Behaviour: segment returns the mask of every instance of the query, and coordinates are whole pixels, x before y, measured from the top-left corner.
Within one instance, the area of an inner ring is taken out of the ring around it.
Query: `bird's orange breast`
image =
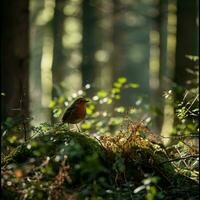
[[[71,114],[67,121],[70,123],[74,124],[78,123],[84,119],[86,114],[86,105],[80,104],[72,114],[71,112]]]
[[[83,119],[85,117],[86,113],[86,105],[85,104],[83,105],[79,105],[77,110],[76,113],[79,117],[79,118]]]

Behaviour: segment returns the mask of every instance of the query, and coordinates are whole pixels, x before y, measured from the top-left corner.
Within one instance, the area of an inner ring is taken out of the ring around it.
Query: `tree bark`
[[[187,80],[191,79],[191,75],[185,70],[188,68],[192,70],[194,66],[194,62],[193,62],[184,56],[189,55],[198,55],[198,37],[197,16],[197,1],[195,0],[187,1],[189,0],[178,0],[177,3],[177,35],[176,56],[176,63],[174,79],[175,83],[183,88],[187,88],[186,80]],[[179,94],[181,95],[177,95],[177,99],[181,100],[183,95]]]
[[[63,46],[62,41],[64,29],[64,21],[65,17],[63,11],[63,9],[65,5],[65,0],[55,0],[55,5],[54,16],[52,24],[54,44],[53,51],[53,55],[52,74],[53,85],[52,96],[53,98],[59,96],[57,88],[63,80],[65,76],[65,67],[66,67],[64,62],[65,60],[65,56],[63,52]]]
[[[29,1],[27,0],[14,1],[10,0],[3,0],[2,3],[2,9],[1,13],[2,15],[2,19],[1,32],[2,30],[1,39],[1,80],[2,88],[1,92],[5,93],[5,96],[2,97],[2,102],[1,106],[2,110],[1,116],[1,120],[4,120],[8,117],[15,117],[19,114],[23,114],[24,117],[28,117],[29,113],[29,9]]]
[[[38,15],[44,8],[44,0],[40,0],[39,2],[35,2],[34,1],[35,5],[32,9],[30,15],[30,29],[31,33],[30,38],[30,112],[32,116],[34,119],[33,120],[41,122],[42,98],[42,82],[41,77],[42,79],[41,72],[41,66],[42,54],[44,37],[45,27],[43,26],[38,26],[35,21],[37,19]]]
[[[95,53],[98,47],[99,47],[98,42],[99,33],[96,34],[97,20],[97,15],[98,13],[94,4],[92,4],[93,0],[83,0],[82,5],[82,28],[83,26],[82,33],[82,62],[81,66],[82,78],[82,85],[84,86],[87,84],[94,84],[96,75],[95,74],[95,67],[96,63],[95,58]]]

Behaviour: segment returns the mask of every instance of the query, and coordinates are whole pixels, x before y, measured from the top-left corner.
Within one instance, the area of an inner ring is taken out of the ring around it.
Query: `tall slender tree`
[[[167,41],[168,33],[167,29],[168,15],[168,0],[164,1],[160,0],[158,6],[159,13],[157,18],[159,35],[160,40],[159,41],[159,49],[160,53],[159,54],[159,71],[158,80],[159,84],[158,89],[156,93],[157,104],[159,107],[161,115],[158,115],[156,118],[158,132],[160,132],[163,122],[164,103],[163,92],[168,89],[168,86],[165,80],[165,78],[169,76],[168,72],[167,59]]]
[[[97,7],[94,3],[98,1],[88,0],[83,0],[82,3],[82,62],[81,66],[82,78],[82,85],[84,86],[87,84],[91,84],[95,83],[95,76],[96,78],[95,71],[96,64],[95,57],[95,52],[97,51],[98,47],[99,33],[97,33],[97,16],[98,12],[97,11]]]
[[[186,81],[184,80],[188,80],[192,77],[191,76],[186,70],[187,68],[192,69],[193,69],[194,65],[194,63],[188,59],[187,60],[186,55],[198,55],[198,24],[197,26],[198,11],[197,0],[193,0],[189,1],[185,0],[177,0],[177,35],[176,56],[176,65],[175,70],[174,81],[180,86],[184,88],[187,87]],[[177,97],[180,101],[182,99],[182,95],[177,95]]]
[[[113,12],[112,10],[113,16],[112,14],[113,22],[113,30],[112,35],[113,51],[112,58],[113,76],[113,80],[115,80],[119,77],[122,76],[123,66],[124,63],[123,62],[122,43],[123,33],[124,33],[122,29],[120,28],[121,14],[122,11],[121,10],[122,5],[120,0],[112,0],[113,6]]]
[[[1,91],[6,95],[2,97],[2,102],[1,107],[2,109],[1,120],[4,120],[8,117],[15,117],[19,114],[23,113],[23,117],[28,117],[29,113],[29,1],[27,0],[16,1],[8,0],[3,0],[1,10],[2,17],[1,32],[2,32],[1,37],[1,81],[2,87]]]
[[[54,42],[53,49],[53,57],[52,72],[53,88],[52,93],[52,97],[54,97],[58,96],[58,92],[57,88],[58,88],[60,83],[63,81],[65,74],[65,66],[66,68],[64,61],[65,61],[65,57],[63,48],[62,39],[63,39],[64,25],[65,15],[64,17],[63,9],[65,5],[66,1],[64,0],[55,0],[55,6],[54,15],[52,23],[53,37]]]
[[[30,112],[33,117],[33,120],[40,121],[41,121],[42,97],[42,91],[41,70],[41,66],[42,54],[44,35],[45,27],[37,24],[36,21],[38,16],[44,8],[44,0],[36,1],[32,0],[31,2],[30,0],[30,33],[31,31],[30,38],[30,89]]]

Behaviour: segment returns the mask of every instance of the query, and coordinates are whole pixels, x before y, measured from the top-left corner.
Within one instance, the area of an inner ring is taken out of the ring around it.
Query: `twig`
[[[178,148],[176,146],[175,148],[176,150],[181,157],[181,154]],[[187,168],[189,168],[186,162],[185,161],[184,159],[183,162]]]
[[[188,147],[194,152],[196,150],[194,148],[185,142],[183,141],[181,141],[182,143]]]
[[[27,132],[25,119],[25,115],[24,102],[24,98],[26,95],[25,91],[24,93],[24,89],[21,79],[19,85],[20,83],[20,89],[21,97],[19,102],[20,104],[20,108],[22,119],[22,123],[24,131],[24,139],[26,143],[27,140]]]
[[[190,158],[198,158],[199,156],[199,154],[194,154],[196,155],[190,155],[183,157],[173,159],[167,160],[163,162],[159,163],[160,164],[169,163],[167,162],[172,162],[180,160],[182,160]]]
[[[189,111],[192,106],[198,98],[199,96],[199,95],[198,93],[190,105],[185,112],[185,114]]]
[[[106,149],[102,143],[101,140],[100,141],[97,137],[93,136],[99,143],[101,146],[103,150],[107,150]]]
[[[23,120],[24,135],[26,137],[24,138],[26,143],[27,139],[27,134],[25,121]]]
[[[199,135],[189,135],[187,136],[167,136],[169,137],[163,136],[158,136],[161,137],[163,139],[171,139],[169,138],[177,139],[190,138],[199,138]]]

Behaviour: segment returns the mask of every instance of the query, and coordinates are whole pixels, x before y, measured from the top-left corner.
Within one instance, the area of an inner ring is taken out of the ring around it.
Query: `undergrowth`
[[[174,199],[181,200],[194,200],[199,199],[198,187],[199,183],[199,148],[197,143],[199,135],[198,117],[199,113],[198,72],[198,66],[194,71],[190,71],[194,76],[187,89],[181,88],[182,100],[176,100],[175,96],[180,87],[175,84],[170,91],[165,91],[164,98],[174,110],[174,116],[175,122],[172,133],[169,137],[160,136],[152,131],[155,117],[160,117],[164,114],[156,107],[152,105],[141,95],[135,96],[132,105],[121,105],[119,100],[123,97],[122,92],[127,89],[131,93],[139,88],[139,83],[129,83],[125,77],[119,77],[114,83],[111,91],[99,90],[90,98],[90,102],[87,108],[87,119],[81,124],[82,132],[71,131],[66,125],[57,124],[53,126],[47,123],[43,123],[36,127],[28,126],[30,119],[14,119],[8,118],[1,125],[2,134],[1,173],[2,177],[1,182],[3,194],[3,199],[41,200],[45,199],[52,200],[91,200],[144,200],[155,200],[159,199],[168,200]],[[87,90],[91,87],[88,83],[84,89],[79,91],[68,98],[60,96],[52,100],[49,106],[53,114],[54,120],[59,120],[63,110],[78,96],[87,96]],[[27,131],[33,135],[25,141],[22,135],[26,135]],[[171,141],[166,146],[162,145],[166,139]]]
[[[65,125],[52,127],[43,132],[41,129],[35,137],[20,145],[7,155],[2,157],[2,179],[3,199],[94,199],[139,199],[194,199],[198,199],[199,195],[198,190],[198,171],[194,168],[190,168],[197,158],[198,154],[198,150],[191,152],[188,146],[183,146],[166,148],[162,143],[162,139],[150,130],[141,122],[134,122],[129,120],[115,136],[102,136],[98,137],[89,135],[87,133],[71,132]],[[178,149],[183,148],[188,151],[188,158],[183,159],[174,152]]]

